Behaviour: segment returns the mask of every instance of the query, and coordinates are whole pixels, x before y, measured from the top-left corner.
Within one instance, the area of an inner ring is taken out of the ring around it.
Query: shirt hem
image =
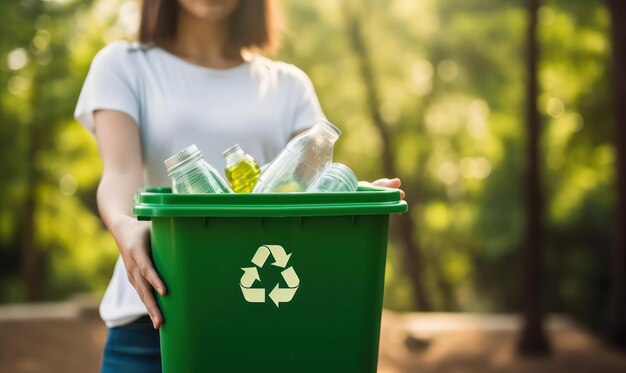
[[[118,318],[114,320],[103,320],[107,328],[112,328],[127,325],[135,321],[143,316],[147,315],[147,313],[140,313],[142,314],[137,314],[124,317]]]

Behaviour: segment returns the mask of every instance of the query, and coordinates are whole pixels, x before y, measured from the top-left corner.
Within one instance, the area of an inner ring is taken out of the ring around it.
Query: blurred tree
[[[524,116],[526,15],[524,1],[476,0],[350,0],[351,14],[346,14],[345,1],[282,0],[288,26],[280,59],[296,64],[310,75],[327,116],[344,131],[334,153],[337,160],[350,165],[362,180],[395,175],[401,176],[411,206],[409,216],[391,222],[392,238],[386,272],[385,305],[402,311],[421,307],[412,284],[419,276],[427,302],[432,310],[518,312],[525,205],[517,196],[524,192],[525,135]],[[25,301],[24,274],[28,266],[39,266],[42,279],[33,278],[34,292],[47,299],[58,299],[76,291],[101,290],[107,284],[116,254],[115,244],[97,217],[94,194],[100,171],[96,145],[91,136],[70,117],[92,56],[106,43],[119,38],[132,38],[136,29],[139,0],[22,0],[0,2],[0,153],[0,301]],[[546,311],[572,314],[595,328],[600,326],[606,310],[609,280],[610,217],[615,205],[613,189],[619,156],[613,144],[624,138],[613,133],[609,35],[610,17],[605,0],[542,0],[538,14],[538,41],[541,51],[537,103],[542,121],[540,171],[544,201],[544,286]],[[23,264],[21,249],[31,240],[36,252],[30,265]],[[19,231],[34,233],[24,238]]]
[[[45,88],[46,75],[50,73],[50,66],[44,66],[34,69],[30,84],[32,88],[30,101],[36,109],[28,110],[31,116],[26,129],[24,139],[23,151],[16,151],[25,166],[23,192],[24,199],[20,207],[16,233],[19,238],[19,261],[21,265],[21,277],[25,287],[25,295],[27,300],[32,301],[41,299],[43,295],[43,284],[46,274],[47,252],[36,242],[36,235],[37,187],[43,180],[45,176],[41,169],[36,164],[36,159],[51,142],[51,134],[54,130],[54,126],[47,122],[46,109],[42,107]],[[36,19],[44,13],[44,6],[42,1],[32,1],[21,4],[17,3],[5,15],[10,16],[17,16],[22,19]],[[37,31],[32,23],[23,35],[29,38]],[[27,50],[21,49],[24,60],[28,58]]]
[[[613,73],[614,115],[616,162],[616,191],[617,195],[615,207],[613,233],[614,233],[611,257],[611,278],[608,315],[607,336],[610,343],[626,350],[626,106],[623,101],[626,96],[626,2],[619,0],[609,0],[608,3],[611,11],[612,21],[611,27],[613,48]]]
[[[544,303],[548,312],[564,310],[594,329],[602,326],[605,320],[609,277],[610,234],[609,230],[614,201],[612,190],[614,171],[612,108],[609,71],[610,65],[610,15],[604,1],[568,0],[544,0],[539,11],[539,35],[541,48],[539,108],[543,116],[543,132],[542,141],[543,155],[542,172],[545,201],[545,241],[542,252],[544,268]]]
[[[90,33],[76,34],[78,20],[87,18],[89,0],[54,1],[24,0],[17,2],[2,3],[0,11],[0,32],[12,38],[1,38],[0,55],[4,61],[0,81],[7,90],[0,91],[1,104],[0,117],[3,122],[1,133],[3,161],[8,165],[1,170],[3,181],[0,185],[0,256],[2,260],[0,275],[0,301],[30,301],[62,297],[74,291],[102,289],[106,283],[114,257],[115,247],[96,216],[94,206],[89,203],[99,174],[97,151],[88,134],[70,119],[91,55],[86,59],[80,54],[101,46],[101,42],[85,48],[76,48]],[[90,25],[90,31],[98,33],[97,21]]]
[[[543,313],[542,298],[543,292],[542,265],[541,254],[544,242],[543,233],[543,201],[540,168],[541,153],[540,149],[541,121],[538,110],[537,100],[538,92],[538,71],[539,50],[537,34],[538,13],[540,0],[526,0],[529,18],[527,33],[527,92],[526,107],[527,119],[526,152],[527,161],[524,180],[525,184],[525,229],[522,260],[522,310],[524,321],[518,343],[518,352],[524,355],[546,355],[550,350],[548,340],[543,325]]]
[[[367,47],[361,31],[363,21],[359,13],[347,0],[344,4],[344,12],[348,36],[350,44],[359,64],[361,78],[364,86],[367,105],[372,121],[379,132],[382,142],[381,152],[384,174],[395,178],[398,174],[394,158],[394,148],[391,137],[390,126],[381,115],[380,96]],[[414,303],[419,311],[430,311],[432,307],[422,279],[424,266],[419,245],[415,239],[417,226],[412,215],[407,213],[396,218],[391,224],[394,232],[400,244],[403,268],[410,281]],[[415,198],[418,194],[415,184],[405,183],[404,187],[407,194],[406,200],[409,206],[415,206]]]

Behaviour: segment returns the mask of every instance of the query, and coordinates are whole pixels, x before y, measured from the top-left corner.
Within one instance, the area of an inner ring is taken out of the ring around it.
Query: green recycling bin
[[[160,330],[163,372],[375,372],[377,364],[389,214],[407,212],[407,206],[397,190],[361,187],[353,193],[223,194],[188,195],[174,194],[167,188],[148,189],[137,192],[133,210],[139,220],[151,220],[152,257],[156,268],[168,288],[168,295],[156,298],[166,321]]]

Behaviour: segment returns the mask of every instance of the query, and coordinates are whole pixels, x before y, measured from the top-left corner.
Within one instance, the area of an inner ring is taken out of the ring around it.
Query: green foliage
[[[437,310],[509,311],[518,309],[518,255],[523,230],[522,183],[525,125],[523,113],[525,83],[524,70],[526,15],[522,2],[433,0],[429,1],[372,0],[365,2],[349,2],[350,8],[361,18],[378,85],[382,115],[391,128],[397,168],[407,191],[418,191],[417,203],[410,208],[417,221],[416,232],[423,251],[426,285]],[[574,313],[594,323],[601,314],[596,305],[604,303],[613,163],[607,63],[610,47],[607,11],[603,2],[546,1],[540,11],[541,81],[540,109],[543,114],[543,169],[546,198],[547,242],[546,246],[547,300],[550,310]],[[327,115],[344,129],[337,157],[354,168],[362,180],[382,177],[381,168],[381,142],[370,116],[355,57],[348,44],[342,2],[289,2],[285,4],[291,27],[281,57],[297,64],[311,75]],[[399,309],[410,308],[409,292],[395,253],[391,253],[388,269],[386,306]]]
[[[382,169],[382,141],[372,121],[357,60],[347,38],[346,10],[360,19],[372,63],[384,120],[390,125],[395,162],[406,189],[417,198],[409,210],[416,220],[415,234],[422,251],[425,284],[436,310],[509,311],[517,309],[519,280],[517,272],[523,221],[521,181],[524,157],[524,48],[527,16],[522,3],[487,0],[430,0],[306,1],[282,1],[288,28],[279,58],[299,66],[312,78],[326,115],[343,129],[335,159],[351,166],[362,180],[384,177]],[[0,153],[2,160],[0,191],[0,302],[24,299],[19,279],[20,214],[32,176],[36,177],[36,244],[49,255],[46,296],[54,299],[78,290],[101,290],[108,279],[116,253],[115,245],[97,217],[94,196],[100,170],[96,146],[90,135],[71,120],[73,107],[93,54],[109,41],[133,35],[138,7],[136,1],[24,0],[0,3],[0,32],[6,36],[0,39]],[[600,319],[605,296],[614,160],[610,117],[608,13],[603,1],[544,1],[539,16],[541,54],[539,103],[543,121],[542,162],[546,203],[546,301],[551,311],[571,312],[594,324]],[[387,266],[386,306],[405,310],[412,309],[409,285],[403,273],[400,257],[392,245]],[[38,149],[30,156],[34,138]]]
[[[78,93],[93,54],[104,44],[99,34],[105,29],[92,28],[94,34],[81,32],[85,25],[81,22],[97,18],[89,1],[49,1],[26,0],[19,2],[3,2],[0,6],[0,22],[3,35],[11,35],[1,40],[0,55],[2,74],[0,78],[2,109],[0,113],[3,169],[2,174],[0,216],[0,255],[4,260],[0,280],[0,301],[20,301],[26,298],[20,263],[24,261],[20,246],[23,235],[33,235],[33,250],[46,259],[42,268],[44,283],[44,298],[58,298],[77,291],[94,290],[102,291],[108,281],[116,251],[113,240],[104,229],[97,216],[92,198],[101,172],[95,143],[89,134],[71,120]],[[29,211],[25,204],[30,193],[33,197],[34,209]],[[31,216],[34,222],[33,230],[23,223]],[[97,26],[99,22],[92,22],[90,26]]]

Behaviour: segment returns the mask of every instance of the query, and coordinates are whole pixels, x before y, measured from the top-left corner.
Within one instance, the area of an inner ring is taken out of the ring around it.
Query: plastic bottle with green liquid
[[[254,158],[248,154],[245,153],[237,143],[234,146],[223,152],[226,161],[225,172],[227,178],[232,188],[235,193],[250,193],[257,183],[261,170]]]

